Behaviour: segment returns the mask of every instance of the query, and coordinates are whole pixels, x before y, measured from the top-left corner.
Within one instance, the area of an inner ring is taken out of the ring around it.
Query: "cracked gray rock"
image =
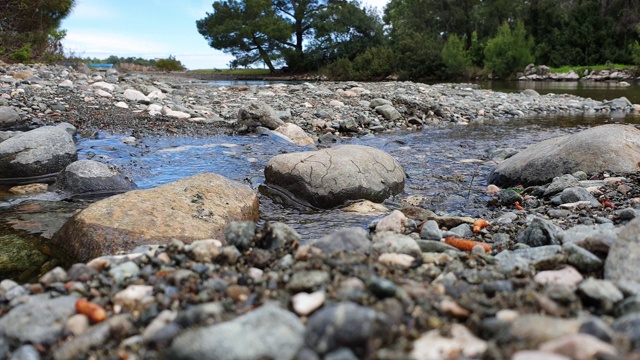
[[[265,169],[265,183],[272,186],[283,188],[295,196],[306,201],[313,206],[320,208],[329,208],[341,205],[351,201],[364,199],[380,203],[390,196],[400,193],[404,187],[405,175],[401,166],[392,156],[381,150],[366,146],[356,145],[344,145],[317,151],[303,152],[284,154],[273,157],[268,163]]]

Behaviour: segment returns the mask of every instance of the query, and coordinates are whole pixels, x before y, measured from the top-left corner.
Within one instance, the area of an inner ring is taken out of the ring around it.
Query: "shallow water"
[[[614,122],[640,123],[640,117],[629,116],[621,118],[573,116],[521,119],[481,125],[458,126],[442,128],[427,128],[419,132],[401,132],[373,137],[343,139],[342,144],[362,144],[382,149],[395,157],[403,167],[407,175],[404,193],[385,203],[392,209],[409,197],[422,199],[419,205],[434,211],[458,215],[485,216],[488,197],[484,194],[487,177],[495,165],[488,160],[488,153],[496,149],[510,147],[522,149],[531,144],[546,139],[574,132],[587,127]],[[150,188],[203,172],[214,172],[248,185],[255,189],[264,181],[263,170],[268,160],[277,154],[305,150],[274,136],[225,136],[201,139],[185,138],[146,138],[130,146],[122,142],[126,135],[116,136],[102,134],[97,138],[77,138],[79,159],[91,159],[117,166],[141,188]],[[6,187],[0,187],[0,236],[9,234],[18,235],[31,241],[36,249],[47,249],[47,239],[77,210],[88,206],[88,202],[49,201],[39,197],[23,197],[8,195]],[[364,216],[335,209],[323,211],[301,211],[275,203],[266,197],[260,196],[261,221],[279,221],[289,224],[301,233],[304,241],[321,237],[338,228],[349,226],[365,227],[378,216]]]

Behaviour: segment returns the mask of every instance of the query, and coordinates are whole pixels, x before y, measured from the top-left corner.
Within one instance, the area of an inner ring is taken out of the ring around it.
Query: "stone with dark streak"
[[[404,189],[405,174],[401,166],[392,156],[381,150],[366,146],[358,145],[343,145],[317,151],[301,152],[278,155],[272,158],[268,163],[265,170],[265,181],[268,185],[281,187],[298,197],[319,208],[329,208],[341,205],[354,200],[368,200],[380,203],[390,196],[400,193]]]

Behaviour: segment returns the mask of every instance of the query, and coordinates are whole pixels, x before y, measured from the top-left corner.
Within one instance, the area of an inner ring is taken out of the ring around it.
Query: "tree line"
[[[235,64],[243,66],[263,64],[272,71],[284,67],[296,72],[325,71],[333,77],[375,79],[394,74],[407,79],[441,78],[489,74],[499,77],[508,77],[533,62],[553,67],[604,64],[608,62],[627,64],[640,63],[640,46],[637,41],[640,18],[640,0],[390,0],[381,15],[376,9],[366,7],[356,0],[222,0],[212,3],[213,11],[196,22],[198,32],[206,38],[211,47],[233,55]]]

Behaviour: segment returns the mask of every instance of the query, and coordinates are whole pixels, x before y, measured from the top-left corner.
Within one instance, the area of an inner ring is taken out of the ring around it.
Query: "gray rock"
[[[567,262],[583,273],[593,273],[602,270],[604,263],[599,257],[587,250],[573,243],[563,243],[563,249],[567,255]]]
[[[616,227],[611,223],[603,223],[605,224],[589,225],[577,225],[564,231],[563,243],[572,243],[586,249],[591,252],[604,258],[608,254],[610,246],[618,237],[618,235],[622,228]]]
[[[443,234],[439,227],[437,222],[433,220],[427,220],[422,226],[420,233],[420,239],[440,241],[443,237]]]
[[[625,315],[619,318],[613,323],[612,328],[614,331],[622,333],[630,339],[632,348],[634,350],[640,349],[640,313],[630,313],[632,314]]]
[[[388,197],[403,191],[405,175],[400,165],[394,158],[385,152],[374,148],[358,145],[344,145],[315,151],[301,152],[278,155],[270,159],[265,169],[265,183],[272,186],[283,188],[298,197],[309,202],[313,207],[328,208],[343,204],[347,201],[365,199],[377,202],[381,202]]]
[[[353,253],[368,254],[371,247],[371,242],[368,238],[367,232],[361,228],[353,227],[338,230],[316,241],[311,242],[310,245],[318,248],[330,255],[341,253]]]
[[[498,267],[502,272],[509,273],[519,273],[526,274],[530,273],[530,267],[540,270],[552,269],[565,262],[567,258],[563,251],[561,246],[557,245],[549,245],[525,249],[520,249],[511,251],[507,250],[499,253],[495,257],[498,261]]]
[[[128,261],[124,263],[111,268],[109,271],[109,275],[113,277],[116,283],[123,283],[125,279],[133,278],[139,275],[140,269],[137,264],[132,261]]]
[[[553,178],[553,180],[547,187],[544,192],[544,197],[549,197],[561,192],[566,189],[572,187],[579,187],[579,182],[576,178],[569,174],[564,174],[564,175]]]
[[[591,128],[575,134],[546,140],[530,147],[499,164],[489,177],[489,182],[504,187],[522,184],[526,186],[543,184],[560,175],[583,171],[590,175],[606,170],[622,173],[635,172],[640,161],[640,131],[632,126],[611,124]]]
[[[557,245],[561,244],[562,234],[562,230],[550,221],[538,217],[534,217],[530,224],[523,232],[519,233],[517,241],[528,245],[532,247],[536,247],[548,245]]]
[[[130,101],[137,102],[145,104],[149,104],[150,103],[150,99],[140,91],[132,89],[126,89],[123,94],[123,95],[126,99]]]
[[[415,239],[410,236],[387,231],[375,233],[372,237],[372,241],[373,243],[372,248],[377,254],[386,253],[398,253],[410,255],[416,257],[421,256],[421,250]]]
[[[369,103],[369,107],[373,109],[374,109],[377,107],[385,105],[392,105],[392,102],[388,100],[380,98],[375,98]]]
[[[532,89],[524,89],[522,92],[523,94],[528,96],[531,97],[539,97],[540,95],[536,90]]]
[[[611,281],[590,278],[583,281],[579,284],[578,289],[583,298],[585,303],[591,306],[595,306],[595,311],[598,313],[610,313],[614,308],[615,304],[622,300],[624,297],[622,293]]]
[[[293,228],[285,223],[277,222],[269,222],[263,227],[262,232],[263,230],[262,236],[259,238],[258,247],[274,250],[287,246],[294,246],[294,244],[299,243],[301,239],[301,235]]]
[[[565,188],[559,195],[561,204],[571,203],[581,201],[589,201],[592,207],[597,207],[601,205],[596,198],[586,189],[581,187],[571,187],[569,188]]]
[[[62,171],[57,176],[53,189],[63,191],[75,195],[101,195],[106,196],[120,193],[136,189],[137,185],[127,178],[121,173],[115,169],[105,164],[91,160],[79,160],[70,164]]]
[[[7,341],[4,337],[0,336],[0,359],[5,359],[9,356],[8,355],[10,349],[9,345]]]
[[[187,359],[199,360],[208,359],[249,360],[261,358],[284,359],[293,359],[296,353],[302,348],[304,341],[304,326],[295,314],[273,305],[266,305],[230,321],[184,332],[177,336],[168,350],[163,354],[165,359]]]
[[[4,179],[0,180],[6,183],[15,184],[42,181],[49,179],[77,159],[77,154],[75,144],[71,135],[76,129],[65,122],[56,126],[46,126],[16,135],[0,143],[0,173]]]
[[[455,251],[455,252],[459,251],[458,249],[441,241],[429,240],[416,240],[416,242],[419,246],[422,252],[429,252],[442,253],[448,251]]]
[[[225,238],[228,244],[235,246],[240,250],[245,250],[249,248],[251,243],[255,236],[256,232],[256,226],[255,222],[249,221],[231,221],[225,229]]]
[[[640,295],[633,295],[626,298],[622,301],[616,306],[616,313],[618,316],[622,316],[634,313],[640,313]]]
[[[361,306],[349,302],[345,302],[324,308],[314,313],[308,321],[304,338],[306,345],[320,354],[326,354],[343,347],[353,349],[365,349],[367,343],[382,335],[387,329],[385,318],[374,310],[367,307]]]
[[[511,189],[506,189],[501,191],[500,191],[498,195],[498,201],[499,199],[501,205],[510,207],[514,205],[516,201],[522,204],[523,200],[522,198],[515,190]]]
[[[455,237],[464,238],[469,238],[473,237],[473,233],[471,225],[464,223],[466,224],[461,224],[452,228],[443,234],[444,237],[455,236]]]
[[[293,275],[287,284],[287,288],[293,291],[297,291],[316,290],[316,288],[324,286],[326,282],[330,280],[330,276],[328,272],[317,270],[313,270],[309,271],[302,271],[294,273]]]
[[[240,109],[238,115],[239,125],[246,127],[251,130],[258,126],[264,126],[272,130],[274,130],[285,124],[278,116],[278,115],[272,107],[265,103],[260,101],[253,101]]]
[[[618,237],[612,244],[605,262],[604,278],[615,282],[624,281],[634,283],[640,286],[640,268],[637,266],[640,262],[640,252],[637,251],[640,246],[640,218],[636,218],[624,226]]]
[[[134,326],[131,321],[129,316],[121,314],[112,316],[106,320],[89,328],[87,331],[67,342],[53,352],[53,358],[57,360],[71,360],[84,357],[90,350],[102,347],[107,346],[108,341],[113,341],[117,343],[123,340],[132,330]]]
[[[380,106],[375,107],[375,111],[382,115],[386,120],[394,121],[403,117],[402,116],[392,105],[382,105]]]
[[[33,345],[22,345],[17,349],[13,352],[9,360],[38,360],[41,358],[39,353]]]
[[[0,319],[0,334],[12,341],[18,341],[22,343],[45,344],[52,344],[57,341],[62,332],[66,319],[70,316],[75,313],[75,307],[76,297],[64,296],[52,299],[32,298],[31,302],[20,305],[12,309]]]
[[[10,106],[0,106],[0,130],[4,130],[12,128],[17,125],[20,119],[20,115]]]

